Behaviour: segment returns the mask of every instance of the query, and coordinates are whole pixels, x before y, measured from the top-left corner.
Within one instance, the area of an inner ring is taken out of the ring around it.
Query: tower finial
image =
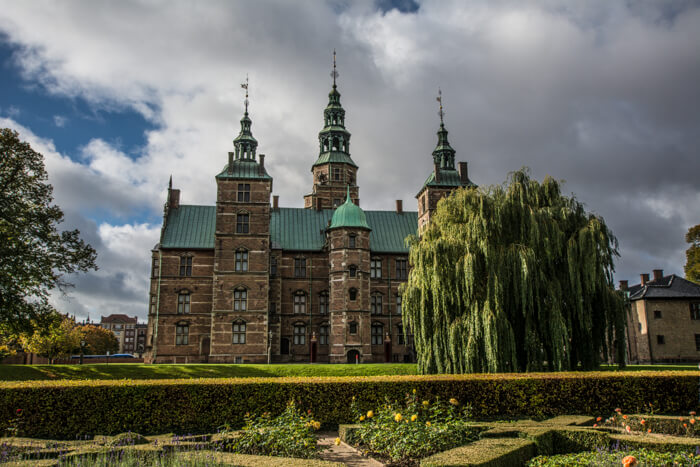
[[[248,99],[249,95],[248,93],[249,85],[248,74],[246,74],[246,79],[245,83],[242,83],[241,86],[245,91],[245,98],[244,102],[245,106],[245,112],[247,115],[248,111],[248,105],[249,101]]]
[[[172,175],[170,175],[169,183],[168,188],[169,190],[172,189]]]
[[[331,77],[333,78],[333,87],[335,90],[336,86],[336,79],[339,75],[336,68],[336,51],[334,48],[333,53],[333,69],[331,73]]]
[[[438,115],[440,116],[440,120],[441,126],[444,122],[443,123],[444,112],[442,102],[442,93],[440,87],[438,90],[438,96],[436,100],[439,102],[439,110]]]

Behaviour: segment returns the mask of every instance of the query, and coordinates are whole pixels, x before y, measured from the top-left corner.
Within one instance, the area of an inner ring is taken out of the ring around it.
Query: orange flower
[[[687,428],[687,423],[684,423],[683,426],[685,428]]]
[[[691,411],[690,410],[689,415],[694,416],[696,415],[696,412],[695,411]]]
[[[679,417],[679,421],[682,422],[684,421],[684,418],[683,417]]]
[[[629,425],[628,424],[625,428],[627,432],[631,432],[631,429]]]
[[[596,418],[596,422],[600,422],[602,420],[602,416],[601,418],[600,416]]]
[[[690,418],[690,423],[693,424],[695,424],[695,420],[693,417],[691,420]]]
[[[593,427],[597,427],[598,426],[596,422],[593,426]]]
[[[625,467],[635,467],[639,464],[638,463],[637,459],[633,456],[629,455],[622,459],[622,465]]]
[[[652,433],[650,432],[652,431],[650,427],[647,431],[647,433]]]
[[[641,425],[644,425],[646,422],[643,418],[640,422]]]
[[[623,415],[623,419],[627,420],[626,419],[629,417],[627,415]]]
[[[621,409],[620,408],[616,408],[615,411],[616,412],[621,413]]]

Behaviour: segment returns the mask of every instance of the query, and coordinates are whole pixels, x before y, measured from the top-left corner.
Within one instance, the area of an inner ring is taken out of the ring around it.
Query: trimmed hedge
[[[280,414],[290,399],[296,400],[303,409],[312,409],[314,417],[328,427],[351,422],[350,401],[354,395],[362,409],[374,409],[386,399],[399,400],[415,388],[421,398],[446,400],[452,397],[471,405],[474,417],[481,418],[511,417],[543,417],[578,413],[592,415],[611,412],[618,406],[629,412],[638,411],[650,403],[661,413],[684,413],[698,408],[698,371],[622,373],[606,372],[574,373],[473,375],[347,377],[323,378],[262,378],[134,381],[36,381],[0,383],[0,432],[4,432],[14,418],[16,409],[24,409],[19,421],[19,435],[37,438],[74,439],[78,436],[136,431],[143,434],[209,432],[227,423],[234,427],[242,426],[245,412]]]
[[[490,438],[479,440],[473,443],[427,457],[420,462],[420,467],[436,467],[440,466],[459,467],[508,467],[516,465],[522,465],[536,455],[536,448],[534,443],[530,440],[518,438]]]

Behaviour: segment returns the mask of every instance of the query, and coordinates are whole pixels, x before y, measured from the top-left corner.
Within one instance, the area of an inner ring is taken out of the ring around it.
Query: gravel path
[[[320,433],[318,440],[319,448],[323,449],[329,445],[331,449],[326,449],[320,453],[321,459],[335,462],[339,462],[352,467],[380,467],[385,465],[375,460],[362,456],[360,452],[351,446],[343,442],[339,445],[335,445],[335,440],[338,436],[338,432],[328,432],[324,433]]]

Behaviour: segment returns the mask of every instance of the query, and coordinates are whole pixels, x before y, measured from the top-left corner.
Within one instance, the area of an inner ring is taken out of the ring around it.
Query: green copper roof
[[[270,234],[273,247],[293,251],[320,251],[325,243],[325,232],[335,210],[317,210],[298,208],[280,208],[270,213]],[[161,243],[161,248],[204,249],[213,249],[216,217],[215,206],[202,206],[182,205],[178,208],[170,210],[166,226]],[[404,243],[407,236],[416,234],[418,229],[417,212],[405,211],[400,214],[394,211],[365,211],[367,223],[372,230],[370,234],[370,243],[371,251],[379,253],[393,253],[408,254],[408,248]]]
[[[260,171],[260,167],[258,161],[247,159],[239,159],[234,161],[233,159],[232,170],[229,174],[228,168],[228,164],[225,165],[221,173],[220,173],[215,177],[219,179],[244,179],[267,180],[272,180],[271,176],[263,169],[262,174]]]
[[[205,249],[214,249],[214,240],[216,217],[215,206],[179,205],[181,207],[169,210],[166,226],[160,244],[162,248]]]
[[[349,154],[341,152],[335,151],[322,152],[312,166],[312,171],[314,166],[319,165],[327,163],[343,163],[348,164],[354,167],[358,167],[357,166],[352,159]]]
[[[369,229],[364,211],[351,200],[348,185],[346,201],[336,209],[332,217],[329,229],[345,227],[364,228]]]
[[[433,170],[424,183],[419,193],[420,194],[427,186],[436,187],[453,187],[455,188],[464,186],[473,187],[478,186],[469,180],[467,184],[463,184],[458,171],[453,169],[439,169],[439,182],[435,180],[435,174]]]

